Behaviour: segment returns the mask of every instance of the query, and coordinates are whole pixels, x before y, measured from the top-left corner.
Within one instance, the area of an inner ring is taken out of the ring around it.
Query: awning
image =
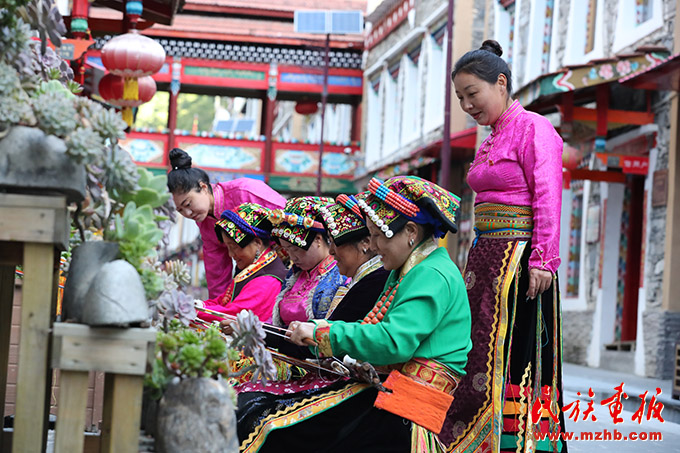
[[[680,91],[680,52],[668,57],[661,61],[651,65],[644,69],[629,75],[618,81],[625,86],[638,89],[655,90],[663,90]]]
[[[634,54],[621,55],[608,59],[594,60],[582,65],[565,67],[554,73],[542,75],[526,85],[517,90],[515,96],[525,108],[541,113],[547,110],[554,110],[555,106],[561,104],[563,96],[568,93],[574,93],[574,99],[578,104],[593,100],[596,87],[618,81],[638,71],[647,69],[651,66],[663,62],[669,54],[666,49],[658,47],[641,47]]]
[[[381,179],[386,179],[393,176],[406,174],[409,172],[433,163],[439,160],[441,149],[443,142],[443,138],[413,150],[409,156],[385,166],[376,172],[376,176]],[[471,128],[452,134],[450,140],[450,145],[452,152],[452,160],[464,160],[474,158],[474,150],[476,146],[477,134],[477,127],[471,127]]]

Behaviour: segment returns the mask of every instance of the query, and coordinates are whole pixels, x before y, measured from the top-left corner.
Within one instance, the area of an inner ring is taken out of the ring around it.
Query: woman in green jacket
[[[446,249],[437,247],[435,239],[456,231],[455,216],[459,198],[430,182],[414,177],[394,177],[385,183],[374,178],[369,184],[370,195],[359,205],[367,215],[372,247],[382,256],[385,269],[391,271],[382,295],[362,322],[320,321],[291,323],[290,330],[291,342],[301,345],[312,339],[319,345],[312,350],[319,357],[350,358],[378,366],[381,373],[389,374],[382,390],[363,383],[342,381],[311,395],[302,405],[284,406],[258,421],[248,438],[242,440],[241,451],[390,451],[433,451],[444,446],[438,437],[459,380],[462,375],[470,348],[470,311],[465,286],[460,272],[451,260]]]

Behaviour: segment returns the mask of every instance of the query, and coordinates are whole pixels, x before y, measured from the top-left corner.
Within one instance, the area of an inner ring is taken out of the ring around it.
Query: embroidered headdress
[[[326,197],[319,197],[307,196],[303,197],[292,198],[288,200],[283,210],[278,209],[271,211],[269,218],[273,226],[272,233],[273,237],[284,239],[305,250],[308,250],[316,233],[325,231],[322,223],[317,220],[319,217],[319,207],[333,203],[333,199]]]
[[[223,231],[241,247],[245,247],[255,237],[265,240],[269,239],[272,226],[269,217],[271,213],[269,209],[254,203],[243,203],[235,210],[226,210],[221,214],[221,218],[215,223],[215,230],[218,238],[222,243],[221,231]]]
[[[456,212],[459,206],[460,198],[450,192],[431,182],[415,176],[396,176],[384,182],[376,178],[371,179],[368,186],[369,195],[365,201],[360,199],[358,203],[369,219],[379,227],[386,237],[391,238],[395,231],[399,231],[409,220],[419,224],[428,224],[434,227],[434,237],[444,237],[448,231],[456,233],[457,229],[455,221]]]
[[[355,196],[342,194],[336,198],[336,202],[327,206],[320,206],[319,211],[321,215],[322,221],[334,243],[338,246],[369,235],[365,222],[363,213],[359,207],[359,199],[364,199],[369,193],[362,193]]]

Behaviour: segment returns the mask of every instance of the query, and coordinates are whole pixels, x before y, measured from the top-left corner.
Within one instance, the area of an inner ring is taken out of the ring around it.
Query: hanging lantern
[[[562,157],[563,167],[568,170],[573,170],[577,168],[583,158],[583,152],[579,149],[569,145],[565,143],[563,148],[563,152]]]
[[[125,94],[125,78],[110,73],[101,78],[98,88],[101,96],[105,100],[110,104],[122,108],[122,115],[127,124],[131,126],[133,118],[132,112],[132,108],[136,107],[151,100],[156,92],[156,84],[152,77],[147,76],[136,79],[138,90],[138,94],[137,99],[126,99]]]
[[[299,114],[304,115],[313,114],[318,111],[318,103],[315,101],[298,101],[295,106],[295,111]]]

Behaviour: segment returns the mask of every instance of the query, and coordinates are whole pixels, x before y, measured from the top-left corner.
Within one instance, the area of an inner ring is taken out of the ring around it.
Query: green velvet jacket
[[[346,354],[360,361],[367,361],[376,366],[400,364],[414,358],[433,359],[463,376],[468,353],[471,348],[471,317],[466,288],[459,269],[451,260],[445,248],[437,248],[432,240],[428,240],[415,249],[400,271],[391,271],[384,289],[393,288],[401,278],[398,289],[382,321],[375,324],[348,323],[340,321],[318,322],[314,335],[318,343],[320,355],[342,357]]]

